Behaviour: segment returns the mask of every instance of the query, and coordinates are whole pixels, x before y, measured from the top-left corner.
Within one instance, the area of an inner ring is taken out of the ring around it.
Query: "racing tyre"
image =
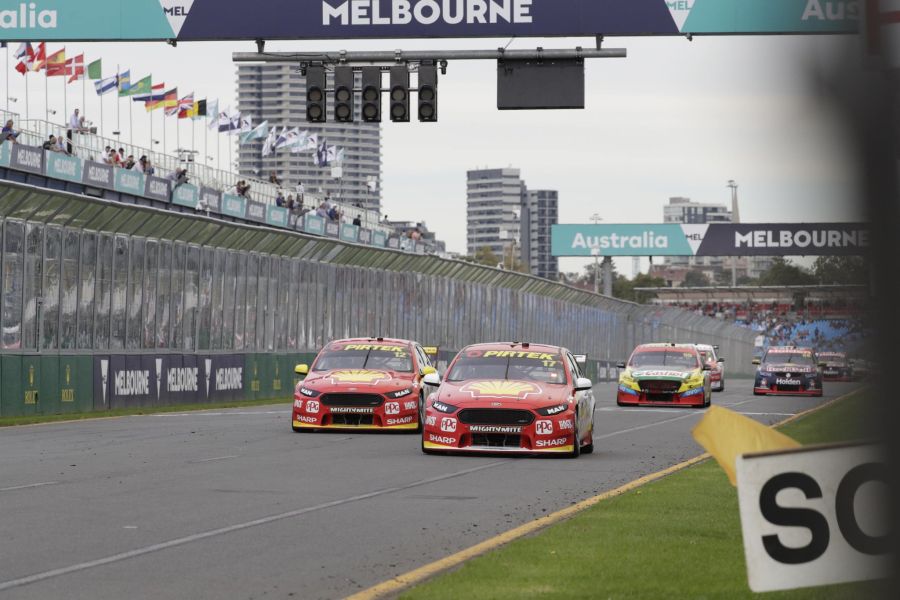
[[[581,454],[592,454],[594,450],[594,445],[592,440],[591,443],[581,448]],[[594,431],[593,422],[591,424],[591,437]]]
[[[418,420],[418,426],[415,431],[418,433],[422,433],[424,427],[425,415],[425,401],[424,397],[421,393],[419,397]]]
[[[421,436],[421,449],[423,453],[427,455],[432,455],[437,453],[433,451],[425,448],[424,441],[424,436]]]
[[[573,449],[567,458],[577,459],[580,455],[581,451],[581,445],[580,432],[578,424],[578,414],[576,410],[574,422],[574,440]]]

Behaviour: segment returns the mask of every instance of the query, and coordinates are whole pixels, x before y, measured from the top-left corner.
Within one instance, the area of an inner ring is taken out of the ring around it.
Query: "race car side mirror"
[[[723,358],[718,358],[717,362],[720,363],[725,363],[725,359]]]
[[[431,373],[427,374],[423,377],[423,383],[434,386],[439,386],[441,383],[441,377],[436,371]]]
[[[760,359],[756,358],[755,357],[752,361],[752,364],[757,365],[761,364],[761,363]]]
[[[625,369],[626,367],[626,366],[625,362],[620,362],[617,364],[617,368],[620,369]]]
[[[420,372],[423,377],[432,374],[437,373],[437,371],[434,367],[430,366],[426,366],[422,368]]]
[[[294,372],[299,375],[304,376],[308,375],[309,371],[309,368],[307,364],[299,364],[295,366]]]
[[[590,391],[593,387],[592,381],[587,378],[581,377],[576,379],[575,386],[575,391]]]

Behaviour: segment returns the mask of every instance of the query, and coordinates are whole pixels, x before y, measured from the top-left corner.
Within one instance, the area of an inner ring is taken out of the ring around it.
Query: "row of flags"
[[[149,75],[132,83],[130,70],[126,70],[109,77],[102,77],[102,60],[98,59],[85,66],[84,54],[66,59],[65,47],[48,55],[46,43],[41,41],[35,48],[30,42],[22,42],[14,55],[18,62],[15,68],[21,74],[44,71],[47,77],[66,76],[69,83],[87,78],[93,81],[96,93],[100,96],[114,92],[120,97],[130,97],[135,102],[143,102],[147,112],[163,109],[166,116],[176,116],[180,119],[193,119],[208,118],[208,128],[222,133],[239,134],[241,146],[254,141],[264,140],[262,151],[263,158],[287,147],[291,153],[313,152],[313,162],[322,167],[344,160],[344,149],[328,145],[324,138],[320,144],[317,135],[295,128],[282,127],[280,133],[276,127],[270,129],[267,120],[254,127],[252,116],[227,108],[220,112],[217,100],[195,99],[194,92],[180,98],[176,87],[167,90],[164,83],[155,84]]]

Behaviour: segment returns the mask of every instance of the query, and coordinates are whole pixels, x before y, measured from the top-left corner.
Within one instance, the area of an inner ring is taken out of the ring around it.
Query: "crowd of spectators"
[[[139,172],[149,176],[154,175],[156,171],[148,157],[145,154],[136,160],[133,154],[126,154],[125,149],[120,147],[118,150],[110,146],[105,146],[102,163],[115,167]]]

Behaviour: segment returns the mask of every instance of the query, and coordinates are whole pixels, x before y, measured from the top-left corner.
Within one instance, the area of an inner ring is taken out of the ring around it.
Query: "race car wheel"
[[[594,450],[593,439],[590,444],[585,445],[581,450],[581,454],[592,454]],[[590,432],[592,437],[594,431],[593,420],[592,420]]]
[[[574,440],[573,449],[567,457],[575,459],[579,457],[581,452],[581,440],[580,431],[578,423],[579,419],[577,410],[575,414],[574,425]]]
[[[436,452],[425,448],[424,440],[424,436],[422,436],[421,439],[421,449],[424,454],[431,455],[436,454]]]
[[[423,431],[425,418],[425,405],[424,394],[420,393],[418,404],[418,426],[416,430],[417,433],[421,433]]]

